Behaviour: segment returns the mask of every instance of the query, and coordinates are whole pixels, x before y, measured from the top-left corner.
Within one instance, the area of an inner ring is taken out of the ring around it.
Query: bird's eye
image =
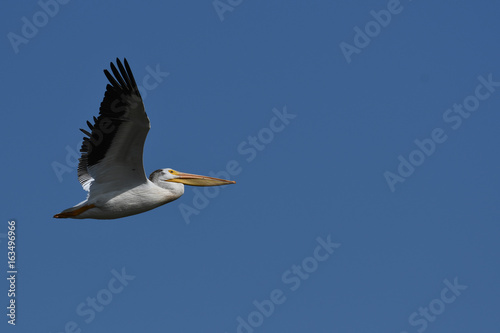
[[[170,173],[173,173],[173,170],[169,170]]]

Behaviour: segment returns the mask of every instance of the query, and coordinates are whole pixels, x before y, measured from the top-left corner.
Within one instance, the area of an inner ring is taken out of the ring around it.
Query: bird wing
[[[99,187],[103,190],[117,189],[131,187],[147,181],[143,165],[143,149],[146,137],[150,127],[150,122],[145,111],[141,96],[131,70],[126,59],[124,59],[124,67],[119,59],[115,60],[119,70],[111,62],[110,65],[113,75],[107,70],[103,70],[110,83],[106,87],[105,95],[100,107],[99,117],[94,118],[94,125],[87,121],[90,132],[80,129],[84,134],[78,168],[78,179],[85,191],[90,191]]]

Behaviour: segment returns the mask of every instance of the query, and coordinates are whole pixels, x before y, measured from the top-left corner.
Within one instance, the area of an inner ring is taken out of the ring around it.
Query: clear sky
[[[2,96],[2,215],[0,223],[0,286],[0,332],[212,332],[216,333],[305,332],[495,332],[500,325],[499,200],[500,49],[498,43],[500,2],[493,1],[423,1],[419,0],[343,1],[104,1],[33,0],[0,4]],[[118,57],[128,59],[140,88],[152,126],[145,144],[144,162],[147,175],[160,167],[236,179],[237,185],[207,189],[187,187],[185,195],[173,203],[139,215],[116,220],[55,220],[51,216],[82,201],[86,195],[77,181],[75,163],[86,121],[97,115],[107,82],[102,70]],[[10,219],[16,220],[16,328],[8,323],[7,226]]]

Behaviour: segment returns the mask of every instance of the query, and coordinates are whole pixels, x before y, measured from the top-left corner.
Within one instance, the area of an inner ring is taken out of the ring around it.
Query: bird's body
[[[125,66],[117,59],[118,70],[111,62],[111,67],[114,77],[106,70],[104,71],[111,84],[107,85],[104,99],[101,104],[99,117],[94,119],[94,124],[87,122],[91,132],[82,130],[86,135],[81,150],[82,156],[79,160],[78,178],[83,188],[89,192],[86,200],[55,215],[54,218],[76,218],[111,219],[124,217],[144,212],[178,199],[184,192],[184,184],[196,186],[214,186],[236,183],[233,181],[179,172],[168,168],[156,170],[147,178],[144,171],[142,159],[144,142],[151,125],[145,111],[140,94],[127,61],[124,61]]]
[[[74,207],[70,208],[72,210],[82,207],[94,206],[73,217],[79,219],[89,218],[98,219],[111,219],[124,217],[141,213],[153,209],[177,199],[184,193],[183,189],[178,192],[172,192],[164,189],[153,183],[148,180],[148,182],[129,188],[116,189],[115,191],[111,191],[101,195],[96,195],[91,197]]]

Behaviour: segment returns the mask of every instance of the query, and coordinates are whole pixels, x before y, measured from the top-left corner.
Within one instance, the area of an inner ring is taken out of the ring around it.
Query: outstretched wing
[[[87,121],[90,131],[81,130],[86,136],[83,140],[78,168],[78,180],[86,191],[102,186],[108,190],[115,188],[124,188],[147,182],[143,166],[143,148],[147,134],[150,128],[150,123],[144,108],[141,96],[131,70],[126,59],[124,59],[124,67],[118,58],[116,59],[117,69],[114,64],[110,63],[112,75],[106,69],[104,72],[110,83],[106,87],[105,95],[100,107],[99,117],[94,118],[94,125]]]

